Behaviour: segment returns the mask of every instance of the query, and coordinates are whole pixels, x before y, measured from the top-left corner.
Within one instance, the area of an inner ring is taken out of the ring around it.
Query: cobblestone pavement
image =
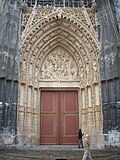
[[[17,148],[1,149],[0,152],[0,160],[81,160],[82,158],[83,153],[83,149],[78,149],[77,146],[42,146],[38,146],[40,147],[24,148]],[[102,150],[98,150],[94,149],[90,150],[91,155],[93,159],[94,160],[120,160],[120,148],[109,148]]]

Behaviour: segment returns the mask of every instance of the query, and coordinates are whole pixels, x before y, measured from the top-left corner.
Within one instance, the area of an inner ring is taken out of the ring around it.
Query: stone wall
[[[17,109],[18,89],[18,79],[20,61],[19,50],[20,29],[20,1],[18,0],[0,0],[0,121],[0,135],[1,143],[10,144],[10,143],[14,143],[14,140],[16,132],[16,119]]]
[[[100,41],[101,45],[100,60],[100,76],[101,82],[102,100],[103,120],[103,131],[105,135],[105,138],[106,144],[116,145],[120,145],[119,141],[120,135],[119,136],[120,128],[120,69],[119,71],[120,65],[120,46],[119,35],[117,25],[117,23],[114,10],[115,10],[113,1],[107,0],[108,1],[97,0],[98,15],[100,24]]]

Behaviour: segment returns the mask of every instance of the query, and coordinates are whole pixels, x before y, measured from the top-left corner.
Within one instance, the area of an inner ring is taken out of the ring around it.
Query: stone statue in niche
[[[35,77],[38,77],[38,69],[39,68],[35,67]]]
[[[81,66],[80,73],[81,80],[84,76],[84,70],[83,66]]]
[[[58,48],[55,50],[47,56],[46,55],[46,59],[45,59],[41,68],[41,75],[40,79],[53,80],[78,80],[79,76],[78,75],[78,71],[76,63],[72,56],[64,50],[59,48]]]
[[[82,86],[83,86],[85,82],[84,73],[84,67],[82,65],[80,68],[80,82]]]
[[[26,63],[25,58],[22,63],[21,70],[21,74],[22,72],[21,77],[21,83],[25,83],[26,77]]]
[[[93,61],[93,72],[94,78],[94,82],[97,82],[98,77],[97,72],[97,66],[95,58]]]
[[[96,72],[97,72],[97,68],[96,61],[94,58],[93,63],[93,71]]]
[[[34,69],[35,76],[34,79],[34,87],[37,87],[38,83],[38,67],[37,65]]]
[[[86,67],[86,72],[88,78],[89,75],[89,64],[87,62]]]
[[[22,65],[22,72],[26,72],[26,62],[27,61],[23,60]]]
[[[86,62],[86,75],[87,85],[89,85],[90,81],[90,68],[88,67],[90,67],[88,62],[87,64]]]
[[[33,85],[33,79],[32,74],[29,74],[29,82],[28,80],[29,84],[29,85]]]

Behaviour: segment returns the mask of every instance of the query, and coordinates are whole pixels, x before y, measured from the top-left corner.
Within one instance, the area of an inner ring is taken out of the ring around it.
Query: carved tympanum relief
[[[48,55],[47,56],[44,61],[41,68],[41,74],[40,79],[45,80],[70,80],[74,81],[79,80],[78,68],[76,63],[72,56],[65,50],[61,48],[58,48],[56,49]]]

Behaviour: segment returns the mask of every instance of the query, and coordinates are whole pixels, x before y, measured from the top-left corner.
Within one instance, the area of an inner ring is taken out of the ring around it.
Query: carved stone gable
[[[47,55],[42,65],[41,70],[41,75],[40,79],[45,80],[58,80],[65,81],[69,80],[74,81],[79,80],[77,64],[76,63],[72,56],[65,50],[61,48],[58,48],[56,49]]]

